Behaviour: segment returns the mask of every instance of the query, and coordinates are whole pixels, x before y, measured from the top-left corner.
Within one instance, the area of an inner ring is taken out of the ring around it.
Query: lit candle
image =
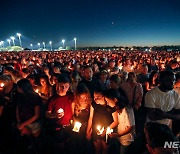
[[[37,89],[34,91],[37,93],[39,93],[39,90]]]
[[[123,66],[119,66],[119,69],[122,70]]]
[[[108,72],[110,72],[110,69],[108,69]]]
[[[177,60],[178,63],[180,61],[180,57],[178,57]]]
[[[73,130],[75,132],[79,132],[82,125],[80,122],[75,122]]]
[[[59,113],[59,114],[64,112],[64,111],[61,107],[58,111],[57,109],[57,113]]]
[[[3,88],[4,87],[4,83],[0,83],[0,87]]]
[[[108,127],[106,131],[106,142],[107,144],[108,136],[108,135],[112,133],[113,131],[114,130],[109,128],[111,127]]]
[[[102,127],[98,125],[97,127],[98,133],[96,134],[101,135],[103,133],[104,129],[104,127],[100,128]]]

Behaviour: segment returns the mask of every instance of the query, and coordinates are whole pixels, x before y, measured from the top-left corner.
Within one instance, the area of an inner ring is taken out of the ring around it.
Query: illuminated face
[[[93,72],[91,68],[86,68],[84,71],[84,78],[87,80],[91,80],[93,76]]]
[[[104,97],[101,93],[96,93],[95,91],[94,96],[94,100],[96,103],[97,104],[104,105],[105,104]]]
[[[100,79],[104,81],[106,81],[107,77],[107,74],[106,73],[102,73],[100,76]]]
[[[57,88],[56,86],[57,93],[61,96],[62,95],[66,95],[67,92],[70,86],[70,83],[57,83]]]
[[[80,94],[79,99],[80,97],[80,101],[85,101],[87,98],[88,97],[86,93],[82,93],[84,94]]]
[[[105,99],[107,103],[107,105],[109,105],[111,107],[115,107],[116,103],[115,101],[109,98],[105,97]]]
[[[131,65],[131,63],[129,59],[127,60],[126,61],[126,65]]]
[[[148,67],[144,66],[146,67],[142,67],[142,72],[143,74],[147,74],[148,72]]]
[[[115,66],[115,62],[113,61],[111,61],[109,65],[110,68],[114,68]]]
[[[43,86],[46,86],[47,84],[45,79],[41,78],[40,80],[40,84]]]

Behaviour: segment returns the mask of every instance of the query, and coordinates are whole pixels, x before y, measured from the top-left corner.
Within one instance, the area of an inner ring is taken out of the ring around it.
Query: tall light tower
[[[75,45],[75,51],[76,49],[76,44],[77,38],[74,38],[75,43],[74,41]]]
[[[32,51],[33,49],[33,44],[30,44]]]
[[[62,42],[63,44],[63,48],[64,50],[64,45],[65,41],[63,38]]]
[[[45,42],[41,43],[43,44],[45,50]]]
[[[51,52],[52,50],[52,41],[49,41],[50,46],[51,48]]]
[[[1,41],[1,44],[4,49],[4,41]]]
[[[17,33],[18,39],[19,37],[19,42],[22,49],[21,35],[20,33]]]
[[[39,48],[40,50],[40,43],[38,43]]]
[[[13,42],[13,46],[15,46],[15,37],[11,36],[12,42]]]
[[[10,47],[11,45],[11,41],[12,40],[8,39],[7,40],[9,44]]]

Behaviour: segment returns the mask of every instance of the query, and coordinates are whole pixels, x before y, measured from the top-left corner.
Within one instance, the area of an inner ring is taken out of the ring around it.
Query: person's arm
[[[141,84],[139,88],[138,91],[139,89],[139,94],[136,100],[136,102],[133,107],[134,109],[138,110],[141,106],[141,104],[143,96],[143,89]]]
[[[113,138],[116,137],[120,137],[125,135],[128,134],[134,130],[135,130],[135,126],[128,126],[125,130],[120,133],[113,133],[109,135],[109,136]]]
[[[166,118],[174,120],[180,120],[180,109],[173,109],[172,111],[168,112],[163,112],[162,110],[162,115],[165,119]]]
[[[149,86],[149,82],[146,82],[144,83],[147,91],[151,90]]]
[[[90,136],[92,132],[92,122],[94,113],[94,109],[91,105],[90,110],[90,114],[88,122],[87,130],[86,131],[86,135],[87,139],[90,139]]]
[[[176,120],[180,120],[180,108],[179,110],[175,110],[172,112],[173,111],[167,112],[165,112],[160,109],[155,108],[157,109],[152,109],[148,108],[147,113],[148,111],[148,115],[151,121],[152,120],[160,120],[168,118],[169,119]]]
[[[74,115],[75,102],[72,102],[71,106],[72,108],[72,114]]]
[[[109,127],[111,128],[109,129],[111,129],[115,128],[118,124],[118,112],[116,111],[117,112],[113,112],[112,115],[114,121],[113,121]]]
[[[152,121],[165,119],[164,115],[165,111],[164,113],[162,110],[155,108],[147,108],[147,113],[150,120],[152,120]]]
[[[53,94],[53,89],[51,85],[49,88],[49,94],[48,98],[50,98]]]
[[[35,112],[34,116],[31,117],[31,118],[24,122],[17,125],[17,127],[20,131],[22,129],[27,125],[28,125],[32,123],[40,117],[40,106],[38,105],[39,106],[35,106]]]

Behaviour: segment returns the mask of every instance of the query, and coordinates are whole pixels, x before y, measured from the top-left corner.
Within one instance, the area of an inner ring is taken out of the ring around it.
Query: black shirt
[[[95,89],[100,88],[98,87],[102,87],[98,79],[94,78],[93,77],[91,81],[90,81],[83,79],[84,80],[80,81],[79,85],[81,83],[84,83],[88,88],[92,97],[94,97],[94,93]]]
[[[41,102],[42,101],[40,96],[37,94],[30,94],[27,96],[23,94],[19,94],[18,96],[18,100],[17,104],[20,120],[22,122],[26,121],[31,118],[31,117],[35,115],[35,108],[36,106],[40,106]]]

